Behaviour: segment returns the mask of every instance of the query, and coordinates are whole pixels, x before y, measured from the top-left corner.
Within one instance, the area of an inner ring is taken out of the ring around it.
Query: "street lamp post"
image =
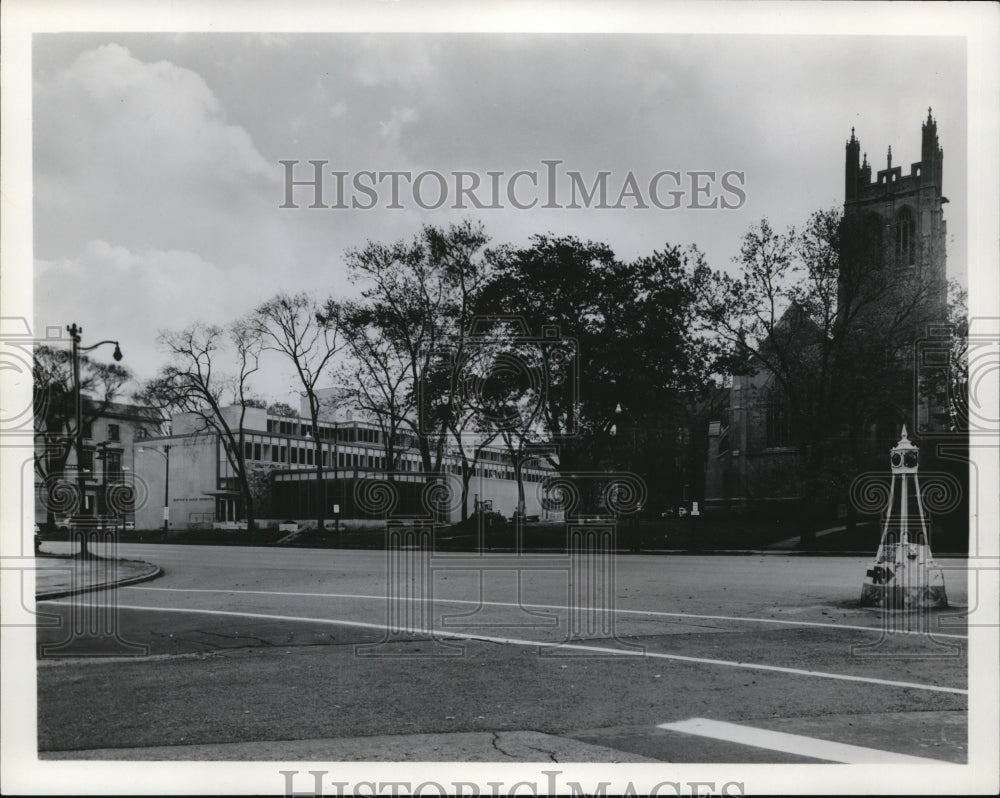
[[[339,452],[337,436],[339,429],[334,421],[334,440],[333,459],[334,481],[334,501],[333,510],[335,526],[335,536],[339,536],[339,517],[340,505],[337,496],[337,476],[338,472],[337,461],[337,457]],[[325,482],[325,473],[323,478],[319,480],[317,501],[324,507],[324,515],[325,513],[325,501],[326,497]],[[325,444],[322,443],[322,438],[320,438],[320,451],[318,452],[319,462],[322,465]],[[325,534],[325,521],[324,528],[317,530],[318,533]],[[305,437],[312,439],[312,436],[307,432]]]
[[[118,341],[112,340],[105,340],[91,346],[85,347],[80,346],[82,329],[75,322],[66,328],[72,339],[72,359],[74,383],[76,438],[75,442],[77,466],[77,478],[80,504],[78,508],[77,523],[81,541],[80,558],[89,558],[86,529],[79,530],[80,518],[83,514],[86,491],[86,481],[83,469],[83,445],[82,400],[80,377],[80,353],[92,351],[105,344],[113,343],[115,347],[113,357],[116,362],[121,361],[122,355]]]
[[[631,436],[631,449],[626,449],[626,467],[631,471],[635,466],[637,442],[635,422],[630,413],[624,411],[619,401],[614,410],[614,422],[610,431],[611,437],[615,437],[624,419],[628,421],[628,425]],[[627,527],[628,547],[633,552],[639,552],[640,520],[637,514],[632,513],[627,520]],[[617,453],[621,452],[622,448],[620,444],[617,448]]]
[[[163,507],[163,529],[164,539],[165,541],[169,531],[169,454],[171,446],[167,443],[162,451],[151,446],[149,450],[157,453],[165,458],[165,481]],[[139,454],[146,452],[146,447],[139,447]]]
[[[334,437],[333,463],[334,479],[334,494],[337,499],[334,509],[335,535],[335,545],[339,545],[339,523],[340,509],[338,485],[339,433],[339,424],[333,421]]]

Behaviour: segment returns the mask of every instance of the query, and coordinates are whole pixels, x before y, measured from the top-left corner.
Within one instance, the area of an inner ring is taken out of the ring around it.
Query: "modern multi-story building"
[[[381,515],[363,498],[364,481],[390,479],[399,486],[402,502],[393,512],[405,514],[408,502],[416,510],[425,485],[440,475],[426,473],[413,436],[404,433],[395,440],[396,463],[386,463],[386,442],[377,424],[344,416],[342,421],[327,417],[319,422],[323,488],[317,486],[316,448],[308,418],[273,414],[262,408],[247,407],[243,416],[244,454],[255,499],[255,516],[258,524],[316,519],[318,496],[325,500],[324,516],[328,522],[377,519]],[[192,414],[173,415],[170,435],[144,440],[134,456],[137,493],[136,526],[142,529],[162,527],[166,516],[171,530],[207,528],[220,525],[240,526],[246,516],[238,481],[220,434],[206,430],[202,419]],[[468,490],[467,511],[485,507],[511,516],[518,507],[518,488],[511,457],[500,447],[486,447],[479,458]],[[526,515],[544,514],[536,486],[552,470],[536,460],[524,464],[522,472]],[[460,485],[461,466],[458,456],[450,452],[443,457],[441,470],[452,492]],[[232,405],[223,411],[229,425],[237,429],[241,408]],[[462,518],[461,502],[449,502],[447,515],[453,522]]]

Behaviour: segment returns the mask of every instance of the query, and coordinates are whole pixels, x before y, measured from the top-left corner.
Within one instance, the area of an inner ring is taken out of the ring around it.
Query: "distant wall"
[[[169,488],[170,530],[188,529],[191,517],[206,513],[215,516],[215,498],[204,493],[216,486],[215,436],[200,436],[186,439],[175,438],[170,441],[169,464],[170,473]],[[136,529],[162,529],[166,458],[148,449],[164,450],[165,443],[151,441],[142,453],[136,451],[135,470],[137,487],[137,506],[135,516]]]

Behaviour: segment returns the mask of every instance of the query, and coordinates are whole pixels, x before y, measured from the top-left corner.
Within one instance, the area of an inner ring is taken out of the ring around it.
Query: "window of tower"
[[[851,214],[845,216],[841,229],[840,271],[842,279],[849,284],[856,285],[868,274],[883,267],[891,251],[883,247],[883,230],[889,226],[884,218],[872,212],[867,212],[859,215]]]
[[[915,230],[913,215],[909,208],[904,208],[898,215],[896,221],[896,263],[901,266],[909,266],[914,264],[915,246],[914,236]]]

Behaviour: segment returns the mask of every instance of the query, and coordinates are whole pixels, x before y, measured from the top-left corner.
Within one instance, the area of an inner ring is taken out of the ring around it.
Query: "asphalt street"
[[[893,617],[888,635],[881,612],[857,606],[868,558],[767,555],[702,556],[621,554],[575,562],[563,555],[436,555],[428,561],[409,551],[392,558],[381,552],[134,544],[118,546],[118,555],[161,565],[164,576],[145,584],[40,603],[38,678],[38,744],[42,757],[265,759],[295,742],[321,741],[332,759],[731,762],[763,763],[967,761],[966,583],[963,560],[942,560],[951,609]]]

